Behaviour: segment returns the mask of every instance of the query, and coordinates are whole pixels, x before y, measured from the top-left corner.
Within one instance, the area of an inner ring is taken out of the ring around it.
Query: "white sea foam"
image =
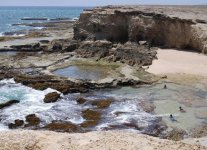
[[[1,111],[2,121],[0,121],[4,124],[7,124],[14,121],[16,119],[20,119],[25,120],[25,116],[30,114],[37,113],[42,111],[46,111],[51,108],[54,104],[45,104],[43,101],[45,95],[56,90],[51,89],[47,89],[43,91],[39,91],[22,85],[20,84],[15,83],[13,79],[8,79],[10,80],[1,80],[0,83],[0,102],[3,102],[14,99],[20,101],[20,103],[14,105],[4,109]]]
[[[19,119],[25,120],[25,116],[35,113],[41,120],[41,126],[50,123],[54,120],[70,121],[75,124],[80,124],[86,120],[82,116],[82,111],[88,109],[94,109],[94,106],[91,105],[90,102],[83,105],[77,104],[76,98],[81,95],[77,94],[69,94],[63,97],[55,103],[44,103],[43,100],[46,94],[55,91],[55,90],[49,88],[43,91],[36,90],[29,87],[23,86],[25,85],[15,83],[13,79],[5,80],[0,81],[0,102],[4,102],[13,99],[20,100],[20,103],[11,106],[1,110],[0,114],[1,118],[0,131],[2,126],[7,128],[8,123],[14,122],[14,120]],[[110,106],[102,111],[102,118],[98,125],[93,129],[100,130],[112,126],[116,126],[122,125],[126,123],[131,123],[136,126],[141,127],[147,127],[151,124],[156,120],[156,116],[154,116],[143,111],[139,105],[139,101],[132,99],[123,99],[119,98],[113,102]],[[97,95],[93,95],[87,99],[91,101],[102,98],[108,98],[108,96],[105,96],[105,93],[97,93]]]
[[[76,17],[72,19],[72,21],[76,21],[80,18]]]
[[[11,36],[16,37],[22,37],[26,35],[27,34],[14,34]]]
[[[15,82],[13,78],[9,79],[5,79],[0,81],[0,84],[14,84]]]
[[[40,30],[46,28],[44,27],[34,27],[35,29]]]
[[[0,37],[3,37],[4,35],[4,33],[0,32]]]

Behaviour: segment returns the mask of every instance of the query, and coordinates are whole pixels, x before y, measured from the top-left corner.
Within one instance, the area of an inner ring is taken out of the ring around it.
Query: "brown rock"
[[[49,124],[44,127],[45,128],[49,130],[61,132],[77,132],[79,129],[77,125],[67,122],[61,122],[53,121],[53,122]]]
[[[51,88],[56,90],[59,91],[64,94],[73,93],[83,93],[87,92],[90,87],[91,86],[84,83],[75,83],[66,79],[60,78],[62,79],[57,79],[57,77],[50,75],[43,75],[45,74],[37,75],[25,75],[18,71],[12,71],[7,69],[9,68],[1,68],[0,71],[0,78],[1,80],[7,78],[14,78],[16,82],[21,83],[24,85],[31,87],[38,90],[44,90],[48,88]]]
[[[184,130],[176,128],[173,129],[166,134],[166,138],[171,140],[178,141],[183,139],[185,134],[187,133],[184,131]]]
[[[80,46],[76,51],[77,53],[78,54],[85,58],[92,57],[97,57],[98,59],[108,56],[109,50],[111,47],[112,49],[112,43],[108,41],[104,40],[100,40],[102,41],[83,41]]]
[[[88,109],[84,111],[82,111],[82,115],[84,119],[89,120],[100,120],[101,118],[101,113],[97,111]]]
[[[77,103],[82,104],[86,102],[87,100],[82,97],[80,97],[76,99]]]
[[[22,126],[24,123],[24,121],[22,120],[17,119],[16,121],[15,119],[15,124],[18,126]]]
[[[22,120],[17,119],[16,121],[15,119],[15,123],[12,123],[8,124],[8,126],[10,129],[14,129],[23,125],[24,123],[24,121]]]
[[[5,103],[1,104],[0,105],[0,109],[2,109],[6,107],[8,107],[14,104],[19,103],[19,101],[17,100],[11,100]]]
[[[112,100],[110,99],[106,99],[108,100],[100,100],[94,101],[93,100],[92,105],[98,106],[96,107],[102,109],[109,107],[112,102]]]
[[[87,121],[86,121],[80,124],[81,127],[86,128],[96,126],[98,123],[98,121],[93,120],[89,120]]]
[[[60,98],[60,94],[56,92],[51,92],[53,93],[49,93],[45,96],[44,101],[46,103],[51,103],[55,102]]]
[[[40,123],[40,119],[34,114],[29,114],[31,115],[26,116],[26,121],[27,121],[29,126],[35,126],[39,124]]]

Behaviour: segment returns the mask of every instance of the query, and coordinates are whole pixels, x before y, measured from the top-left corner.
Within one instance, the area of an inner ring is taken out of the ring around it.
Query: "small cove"
[[[7,129],[7,124],[14,121],[16,119],[23,119],[24,121],[26,115],[34,113],[41,119],[41,126],[56,120],[68,121],[78,125],[79,124],[84,122],[85,120],[81,115],[81,111],[88,109],[94,109],[101,112],[102,116],[98,124],[90,129],[93,130],[123,129],[137,129],[144,132],[146,131],[153,130],[153,125],[158,123],[161,119],[170,127],[175,127],[180,128],[188,132],[192,129],[207,122],[206,110],[207,108],[207,93],[202,89],[171,83],[167,83],[167,89],[163,89],[164,84],[150,85],[144,85],[138,88],[124,87],[117,89],[95,90],[85,94],[70,94],[63,96],[57,103],[45,104],[43,101],[44,95],[53,90],[51,88],[44,91],[39,91],[16,83],[12,80],[3,80],[1,83],[1,103],[14,99],[20,100],[20,103],[1,110],[0,109],[1,121],[1,126]],[[104,100],[109,98],[114,100],[109,107],[104,109],[98,109],[90,103],[96,100]],[[144,111],[141,104],[143,102],[150,102],[156,107],[152,113],[148,113]],[[78,104],[76,100],[78,96],[85,98],[89,102],[82,104]],[[172,122],[169,118],[169,114],[173,114],[177,122]],[[182,106],[186,111],[186,113],[179,112],[179,106]],[[197,104],[192,103],[191,99],[197,100]]]

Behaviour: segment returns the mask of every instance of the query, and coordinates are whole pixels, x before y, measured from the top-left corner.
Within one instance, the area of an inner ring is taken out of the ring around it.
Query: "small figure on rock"
[[[167,89],[167,85],[165,83],[164,88],[165,89]]]
[[[180,106],[179,108],[180,112],[185,113],[183,112],[187,112]]]

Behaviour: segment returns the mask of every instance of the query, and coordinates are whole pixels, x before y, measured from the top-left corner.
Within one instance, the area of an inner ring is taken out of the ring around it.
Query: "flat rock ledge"
[[[0,150],[22,150],[26,149],[37,150],[70,150],[80,150],[78,149],[86,150],[90,149],[91,150],[98,150],[96,149],[103,150],[110,149],[117,150],[124,149],[137,150],[152,149],[167,150],[165,149],[172,150],[205,150],[206,148],[202,146],[193,144],[195,145],[186,144],[182,142],[178,142],[161,139],[140,134],[134,132],[122,131],[106,131],[92,132],[77,134],[58,133],[47,131],[21,131],[15,130],[17,131],[12,131],[0,132]]]

